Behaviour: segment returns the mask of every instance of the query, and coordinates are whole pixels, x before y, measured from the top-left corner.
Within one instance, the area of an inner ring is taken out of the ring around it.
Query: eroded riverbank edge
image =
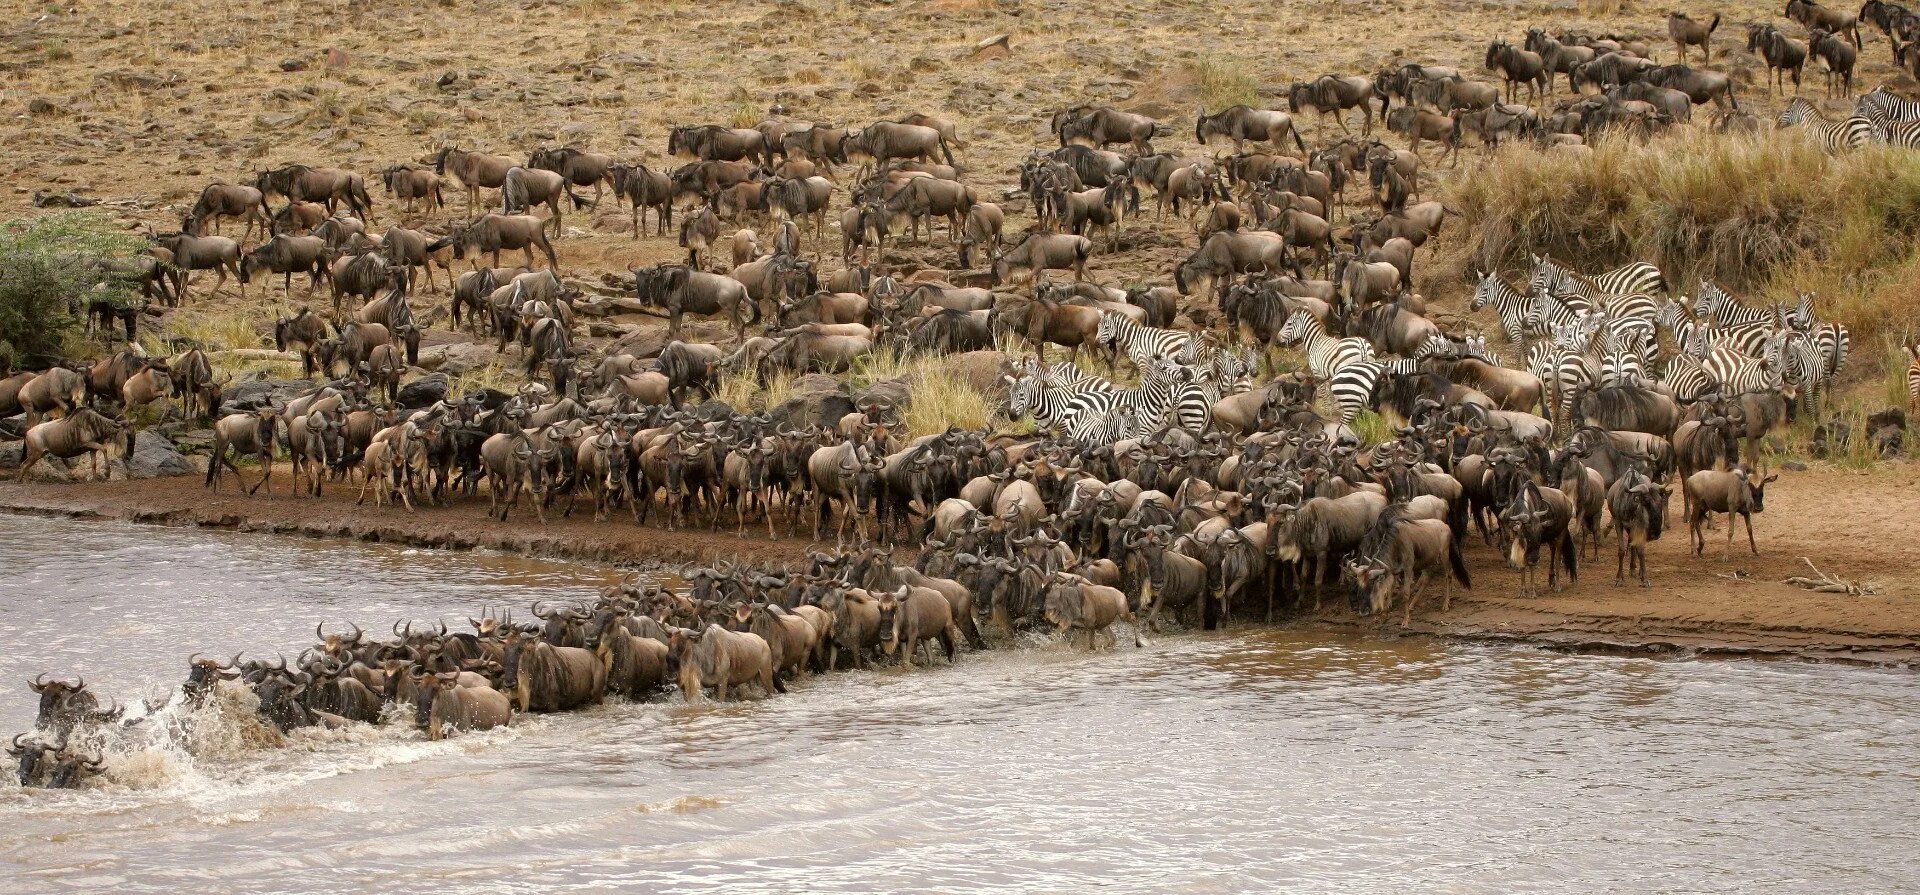
[[[1292,627],[1507,643],[1578,653],[1688,658],[1758,658],[1829,662],[1900,668],[1920,667],[1920,604],[1905,568],[1896,585],[1870,597],[1812,594],[1777,582],[1808,553],[1849,571],[1866,565],[1878,572],[1891,557],[1883,552],[1857,557],[1835,556],[1836,543],[1821,544],[1818,527],[1803,526],[1781,538],[1809,542],[1777,545],[1767,554],[1716,562],[1712,548],[1703,560],[1685,557],[1684,530],[1653,560],[1655,587],[1614,586],[1607,549],[1585,579],[1565,593],[1530,599],[1517,598],[1495,552],[1475,544],[1468,550],[1470,567],[1481,588],[1455,594],[1451,608],[1442,612],[1430,594],[1409,625],[1356,618],[1342,608],[1285,623]],[[413,512],[353,503],[354,489],[332,490],[321,499],[251,498],[230,493],[208,494],[196,477],[75,485],[0,483],[0,512],[307,537],[451,550],[485,550],[643,570],[720,558],[759,562],[797,562],[812,542],[805,538],[768,538],[764,527],[739,538],[734,532],[636,527],[627,516],[595,525],[590,512],[562,519],[556,511],[542,527],[528,513],[504,524],[485,517],[485,498]],[[1835,487],[1858,477],[1835,474],[1797,483],[1769,505],[1815,494],[1831,501]],[[1855,536],[1844,539],[1855,548],[1893,548],[1912,543],[1902,525],[1893,542]]]

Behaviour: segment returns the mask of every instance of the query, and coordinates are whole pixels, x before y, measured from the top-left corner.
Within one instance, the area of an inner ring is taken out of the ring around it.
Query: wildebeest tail
[[[1578,556],[1577,539],[1571,532],[1571,526],[1569,532],[1560,539],[1559,548],[1562,562],[1565,566],[1570,581],[1577,581],[1577,562]]]
[[[582,196],[574,191],[571,186],[565,186],[564,189],[567,195],[572,201],[575,210],[579,210],[588,207],[592,205],[591,201],[586,199]]]
[[[524,207],[527,203],[527,195],[520,168],[516,167],[509,170],[505,176],[501,187],[502,205],[501,214],[513,214],[516,208]]]
[[[1452,574],[1457,582],[1464,588],[1471,588],[1470,576],[1466,567],[1461,547],[1461,538],[1456,536],[1449,539],[1448,554],[1448,559]]]

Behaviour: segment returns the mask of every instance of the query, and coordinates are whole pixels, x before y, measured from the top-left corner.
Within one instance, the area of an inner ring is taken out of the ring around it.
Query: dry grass
[[[908,436],[913,437],[941,432],[952,426],[968,429],[980,429],[1002,419],[1000,403],[973,388],[954,367],[950,359],[935,355],[903,353],[893,349],[885,349],[860,359],[848,380],[856,391],[885,380],[901,380],[909,387],[910,402],[903,416]]]
[[[1195,61],[1190,68],[1201,98],[1209,110],[1216,110],[1238,104],[1259,106],[1259,78],[1243,64],[1216,57],[1210,57]]]

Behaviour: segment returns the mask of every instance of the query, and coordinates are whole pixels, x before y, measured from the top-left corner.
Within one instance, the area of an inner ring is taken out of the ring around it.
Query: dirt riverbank
[[[1701,560],[1688,557],[1685,526],[1677,522],[1649,553],[1654,587],[1615,586],[1611,544],[1567,591],[1534,599],[1517,597],[1516,576],[1493,549],[1473,541],[1467,554],[1475,588],[1457,595],[1449,611],[1424,603],[1407,632],[1474,639],[1503,639],[1573,650],[1774,657],[1887,664],[1920,664],[1920,467],[1904,465],[1863,472],[1823,469],[1786,474],[1767,491],[1768,512],[1758,519],[1759,557],[1740,549],[1721,560],[1724,529],[1709,532],[1709,550]],[[638,567],[725,558],[775,562],[800,560],[809,537],[767,539],[764,526],[742,538],[729,531],[637,527],[626,517],[595,525],[589,507],[566,519],[553,512],[544,527],[522,512],[505,524],[486,518],[484,498],[415,512],[355,505],[353,489],[332,489],[321,499],[251,498],[228,491],[209,495],[195,476],[82,485],[0,483],[0,509],[20,513],[210,527],[454,549],[480,548]],[[1782,583],[1787,576],[1808,573],[1803,556],[1828,572],[1872,588],[1871,596],[1814,593]],[[1372,626],[1341,607],[1297,623],[1306,625]],[[276,472],[275,484],[283,488],[290,478]]]

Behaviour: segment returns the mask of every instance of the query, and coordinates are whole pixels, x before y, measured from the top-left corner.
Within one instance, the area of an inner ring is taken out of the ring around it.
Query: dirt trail
[[[1758,518],[1759,557],[1740,550],[1720,560],[1724,529],[1713,531],[1705,558],[1688,557],[1684,525],[1677,525],[1648,552],[1654,587],[1614,586],[1611,545],[1597,562],[1584,563],[1580,582],[1563,593],[1528,599],[1514,597],[1516,578],[1493,549],[1473,541],[1467,554],[1476,589],[1458,594],[1449,612],[1429,603],[1407,630],[1453,637],[1510,639],[1578,650],[1619,650],[1792,657],[1893,664],[1920,663],[1920,480],[1920,467],[1900,466],[1863,473],[1824,469],[1790,474],[1769,488],[1767,513]],[[331,489],[322,499],[250,498],[229,492],[210,496],[194,477],[78,485],[0,483],[0,508],[18,512],[354,539],[454,549],[484,548],[636,566],[738,557],[761,562],[799,561],[809,542],[806,537],[770,539],[750,527],[744,540],[729,532],[635,527],[627,516],[595,525],[590,511],[541,526],[525,513],[504,524],[486,518],[484,498],[415,512],[354,505],[352,489]],[[1781,583],[1788,576],[1807,572],[1801,557],[1811,558],[1822,570],[1871,586],[1877,594],[1857,597],[1812,593]],[[1366,625],[1337,608],[1306,624]],[[276,472],[281,488],[290,479]]]

